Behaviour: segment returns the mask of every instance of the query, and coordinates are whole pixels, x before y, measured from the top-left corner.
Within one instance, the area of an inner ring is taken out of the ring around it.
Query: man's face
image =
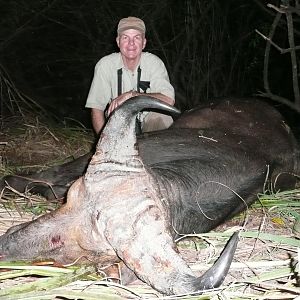
[[[124,56],[128,59],[135,59],[140,56],[140,55],[146,44],[146,40],[144,36],[140,31],[133,29],[130,29],[123,31],[121,35],[118,36],[116,40],[121,53]]]

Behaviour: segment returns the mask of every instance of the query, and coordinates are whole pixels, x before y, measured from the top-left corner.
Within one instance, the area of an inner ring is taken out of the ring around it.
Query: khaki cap
[[[135,17],[126,17],[128,18],[124,18],[119,21],[118,27],[117,31],[119,36],[123,31],[130,29],[134,29],[139,31],[143,34],[145,34],[146,30],[146,28],[143,20],[140,19]]]

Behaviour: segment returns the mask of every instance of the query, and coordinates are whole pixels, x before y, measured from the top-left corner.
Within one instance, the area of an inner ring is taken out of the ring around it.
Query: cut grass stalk
[[[0,290],[0,297],[11,297],[15,295],[19,295],[22,294],[24,298],[22,299],[26,299],[26,293],[37,291],[42,291],[49,290],[63,286],[68,284],[77,280],[83,279],[93,272],[92,268],[88,267],[82,267],[69,272],[61,272],[60,268],[56,268],[54,271],[61,273],[54,276],[52,271],[51,273],[51,277],[43,278],[38,278],[33,282],[25,283],[10,287]],[[44,272],[40,272],[45,274],[45,270],[42,266],[41,268],[36,268],[32,269],[36,274],[38,269],[44,270]],[[28,270],[25,272],[30,272],[29,268]],[[46,273],[50,271],[48,269]]]

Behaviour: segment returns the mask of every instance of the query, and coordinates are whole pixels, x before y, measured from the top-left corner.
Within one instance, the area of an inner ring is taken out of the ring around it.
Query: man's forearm
[[[96,134],[99,134],[102,129],[103,129],[105,122],[105,118],[104,113],[103,111],[98,109],[92,108],[91,111],[91,116],[93,128]]]
[[[153,97],[162,101],[172,106],[175,104],[175,100],[161,93],[149,93],[145,94],[141,93],[136,93],[135,96],[140,95],[144,95],[148,96]]]

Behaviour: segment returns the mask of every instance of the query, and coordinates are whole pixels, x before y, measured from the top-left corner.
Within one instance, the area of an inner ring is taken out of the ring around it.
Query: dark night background
[[[62,120],[67,117],[76,119],[90,126],[89,113],[84,107],[96,62],[103,56],[117,50],[115,40],[117,24],[120,18],[132,15],[142,18],[146,22],[148,43],[145,50],[158,55],[165,63],[176,92],[176,106],[182,109],[190,108],[212,97],[231,96],[247,96],[254,95],[263,90],[263,64],[266,42],[254,31],[257,29],[267,36],[276,13],[267,7],[267,2],[280,6],[280,1],[242,0],[175,0],[127,1],[105,0],[0,0],[1,21],[0,28],[1,116],[18,112],[14,107],[19,105],[18,96],[20,94],[44,107],[49,115],[54,115]],[[273,48],[270,58],[270,84],[273,93],[294,101],[291,80],[291,64],[288,54],[281,55]],[[276,29],[275,42],[283,48],[288,47],[287,32],[283,17],[280,26]],[[295,38],[300,34],[295,29]],[[296,29],[299,23],[296,21],[294,25]]]

